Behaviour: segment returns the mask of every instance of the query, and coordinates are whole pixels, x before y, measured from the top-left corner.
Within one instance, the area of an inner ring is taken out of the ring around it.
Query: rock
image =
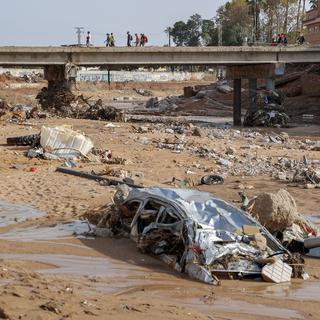
[[[271,233],[284,230],[289,227],[293,225],[294,222],[299,220],[299,217],[295,200],[286,190],[282,189],[275,193],[265,193],[261,194],[255,199],[251,201],[248,206],[249,207],[253,205],[251,213],[254,217],[258,219],[260,223],[266,227]]]
[[[234,155],[236,152],[237,151],[233,148],[232,147],[228,147],[226,150],[226,154],[229,155]]]
[[[115,205],[120,206],[127,198],[129,194],[132,189],[128,186],[126,184],[122,184],[117,187],[117,190],[115,194],[114,195],[113,202],[114,200]]]
[[[216,162],[219,164],[227,167],[231,166],[231,162],[225,159],[220,159]]]
[[[205,91],[199,91],[196,95],[195,97],[198,99],[202,99],[206,97],[206,95],[207,95]]]
[[[285,132],[281,132],[280,135],[283,140],[288,140],[289,138],[289,134]]]
[[[278,179],[282,181],[286,181],[287,178],[286,173],[282,172],[279,172],[278,177]]]
[[[41,305],[39,307],[43,310],[52,312],[56,314],[60,314],[61,312],[62,311],[58,308],[60,307],[58,303],[54,301],[48,301],[48,302]]]
[[[43,156],[44,152],[42,148],[31,148],[33,149],[29,149],[27,153],[27,157],[31,158],[35,158]]]
[[[11,319],[10,317],[3,307],[0,307],[0,319]]]
[[[200,128],[196,127],[193,129],[193,136],[202,137],[202,133]]]
[[[304,187],[307,189],[315,189],[317,186],[314,184],[306,184]]]
[[[227,93],[225,94],[233,92],[233,88],[231,86],[227,85],[221,85],[217,87],[217,90],[222,93]]]
[[[138,94],[144,96],[149,97],[153,96],[153,93],[150,91],[142,89],[138,89],[134,88],[133,90]]]
[[[102,238],[109,238],[114,236],[113,232],[110,229],[106,228],[94,228],[94,232],[93,230],[95,236]]]
[[[159,101],[158,97],[152,97],[152,98],[148,100],[146,104],[146,108],[157,108],[157,104]]]
[[[136,139],[136,143],[137,142],[144,145],[148,145],[150,143],[150,139],[146,137],[139,137]]]
[[[149,132],[149,128],[145,126],[141,126],[136,130],[140,133],[148,133]]]
[[[172,134],[174,134],[174,130],[170,128],[166,128],[165,131],[165,133]]]

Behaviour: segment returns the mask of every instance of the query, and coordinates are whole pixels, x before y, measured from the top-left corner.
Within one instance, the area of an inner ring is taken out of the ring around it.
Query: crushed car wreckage
[[[107,228],[108,235],[121,236],[128,236],[136,242],[139,250],[158,257],[179,272],[188,274],[192,278],[211,284],[219,284],[219,277],[240,278],[261,276],[268,281],[279,282],[290,281],[293,268],[284,262],[290,259],[291,254],[270,232],[247,213],[235,207],[227,202],[208,193],[187,189],[156,188],[132,189],[125,188],[126,190],[118,190],[114,198],[114,204],[110,206],[98,224],[98,229]],[[272,272],[280,274],[280,278],[272,278]]]

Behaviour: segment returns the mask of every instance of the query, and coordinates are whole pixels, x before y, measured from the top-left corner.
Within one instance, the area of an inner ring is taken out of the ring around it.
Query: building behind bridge
[[[313,45],[320,45],[320,8],[318,4],[317,7],[306,12],[306,17],[303,23],[303,24],[307,31],[307,42],[308,42]]]

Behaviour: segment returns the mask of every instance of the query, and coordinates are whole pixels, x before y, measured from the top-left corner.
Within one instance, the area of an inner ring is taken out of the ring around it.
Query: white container
[[[41,137],[40,141],[41,145],[46,152],[53,154],[61,158],[68,159],[72,159],[80,156],[81,155],[87,155],[91,150],[93,148],[93,144],[91,140],[80,133],[75,131],[70,128],[64,126],[50,127],[46,127],[44,125],[41,129]]]

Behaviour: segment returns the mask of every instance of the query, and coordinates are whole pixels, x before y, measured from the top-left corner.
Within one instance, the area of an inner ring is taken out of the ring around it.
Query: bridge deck
[[[97,47],[75,47],[64,46],[60,47],[0,47],[0,66],[31,66],[61,65],[68,62],[72,62],[80,66],[151,66],[190,65],[239,65],[281,63],[320,63],[320,48],[298,47],[153,47],[135,48],[117,47],[113,48]]]

